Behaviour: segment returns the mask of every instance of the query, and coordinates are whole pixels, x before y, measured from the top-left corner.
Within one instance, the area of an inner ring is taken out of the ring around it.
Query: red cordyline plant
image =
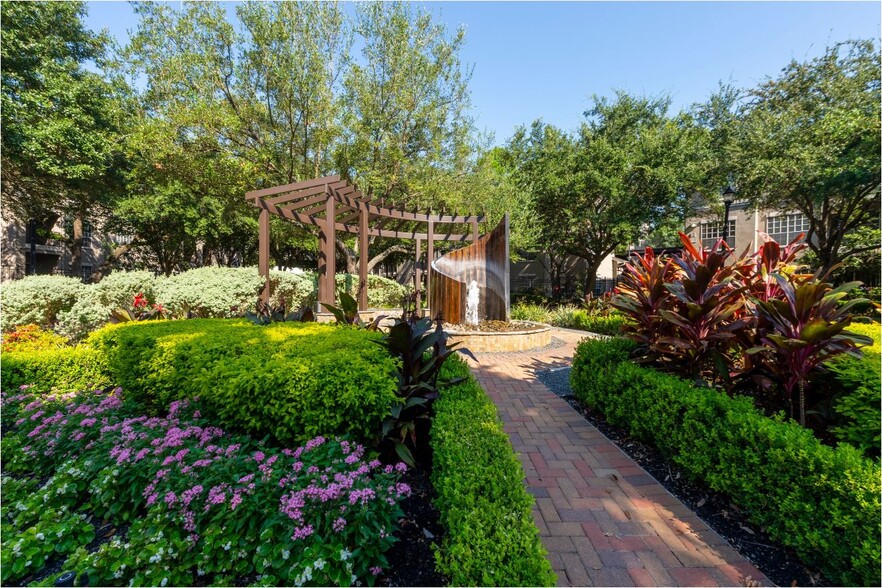
[[[843,354],[861,356],[858,346],[872,344],[872,339],[844,330],[851,322],[851,309],[863,300],[857,299],[840,306],[838,302],[851,290],[858,286],[860,282],[850,282],[834,289],[824,281],[828,274],[821,276],[815,274],[808,281],[775,273],[773,277],[781,294],[781,298],[752,299],[760,316],[770,323],[770,331],[760,336],[761,345],[747,350],[748,355],[766,354],[766,366],[784,386],[793,415],[793,391],[798,388],[800,424],[805,426],[805,388],[809,374],[834,357]]]
[[[675,278],[677,267],[671,258],[664,260],[655,254],[651,248],[647,247],[643,255],[635,254],[636,261],[627,263],[622,277],[617,287],[611,304],[632,319],[633,324],[627,324],[622,328],[626,337],[638,343],[647,355],[647,359],[653,359],[652,350],[658,338],[666,334],[670,329],[668,324],[660,317],[659,312],[670,301],[670,294],[664,285]]]
[[[700,380],[703,372],[712,365],[728,380],[731,361],[730,352],[735,342],[735,334],[749,325],[744,293],[747,289],[741,279],[745,256],[741,256],[735,263],[728,263],[732,257],[732,251],[724,241],[720,240],[708,250],[696,246],[687,235],[680,233],[684,253],[673,260],[680,269],[679,278],[664,285],[673,297],[670,306],[659,311],[661,317],[673,325],[671,333],[658,339],[655,344],[655,350],[664,362],[685,368],[693,379]]]

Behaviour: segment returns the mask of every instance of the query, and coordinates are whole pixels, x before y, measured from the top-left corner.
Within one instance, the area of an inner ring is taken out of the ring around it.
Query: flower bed
[[[623,339],[583,341],[573,361],[572,388],[579,401],[603,413],[608,421],[625,428],[635,437],[650,442],[693,476],[706,482],[714,490],[724,492],[776,541],[794,548],[801,557],[841,585],[880,585],[880,471],[878,462],[862,457],[859,451],[845,444],[833,448],[822,445],[809,430],[779,418],[769,419],[752,406],[750,399],[739,397],[732,398],[710,388],[700,388],[680,378],[632,363],[628,358],[635,345]]]
[[[383,554],[393,542],[394,525],[401,513],[398,502],[411,491],[397,479],[405,465],[394,467],[366,460],[364,447],[346,440],[318,437],[293,450],[272,448],[245,436],[231,435],[205,421],[198,402],[174,402],[167,417],[146,417],[135,404],[125,402],[119,389],[109,394],[100,392],[40,398],[27,391],[3,399],[4,417],[15,423],[3,442],[4,477],[2,582],[21,580],[44,566],[50,559],[68,556],[63,568],[77,571],[89,585],[190,585],[212,581],[230,585],[239,577],[265,584],[372,585],[386,564]],[[85,547],[94,539],[94,527],[85,517],[112,522],[116,527],[131,523],[124,538],[118,534],[92,552]]]

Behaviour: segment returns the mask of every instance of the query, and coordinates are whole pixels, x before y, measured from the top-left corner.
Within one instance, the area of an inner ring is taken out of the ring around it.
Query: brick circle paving
[[[526,474],[528,490],[537,499],[532,513],[560,586],[744,586],[747,578],[767,587],[773,584],[723,539],[563,400],[538,380],[535,372],[570,364],[576,344],[586,335],[558,329],[552,333],[565,344],[553,348],[519,353],[475,354],[479,362],[469,361],[474,374],[495,403]]]

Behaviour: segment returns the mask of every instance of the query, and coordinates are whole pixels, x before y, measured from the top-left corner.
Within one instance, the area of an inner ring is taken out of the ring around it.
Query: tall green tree
[[[354,28],[361,47],[361,59],[354,60],[343,79],[345,133],[338,154],[338,169],[346,176],[356,180],[367,194],[409,205],[423,207],[444,205],[445,194],[435,188],[438,173],[464,172],[474,151],[472,122],[468,115],[470,96],[468,85],[472,72],[461,63],[460,54],[465,37],[462,27],[451,35],[444,25],[432,21],[431,14],[408,2],[368,2],[358,5]]]
[[[804,62],[792,61],[777,78],[767,80],[748,93],[740,136],[740,193],[764,208],[801,211],[809,220],[810,228],[807,240],[822,269],[828,269],[850,256],[880,246],[845,240],[848,235],[862,228],[878,228],[880,213],[880,56],[878,45],[871,41],[852,41],[828,47],[823,56]]]
[[[672,118],[668,115],[669,99],[638,98],[618,91],[614,100],[595,97],[594,107],[586,112],[586,121],[575,134],[569,134],[536,120],[530,130],[521,127],[507,146],[519,169],[521,185],[533,195],[535,217],[546,249],[562,251],[585,260],[587,267],[585,292],[593,291],[597,271],[603,259],[613,252],[635,242],[671,222],[682,223],[687,204],[686,193],[695,187],[702,173],[693,156],[700,142],[691,120],[683,116]]]
[[[87,30],[81,22],[87,11],[83,2],[8,2],[2,6],[0,40],[2,59],[2,189],[5,207],[20,220],[38,219],[45,230],[50,230],[61,214],[73,219],[73,234],[69,236],[74,255],[73,268],[78,271],[83,234],[83,217],[103,214],[119,194],[120,146],[120,125],[123,114],[114,97],[114,89],[101,76],[87,69],[87,63],[102,65],[106,39]]]

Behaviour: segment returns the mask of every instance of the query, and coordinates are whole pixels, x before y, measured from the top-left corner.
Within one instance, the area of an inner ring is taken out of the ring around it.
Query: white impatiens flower
[[[223,548],[225,551],[229,551],[231,548],[231,541],[228,541],[223,547]]]
[[[341,561],[345,561],[349,559],[352,554],[351,552],[344,548],[340,552],[340,557]]]
[[[30,567],[32,563],[32,560],[27,560],[25,567]]]
[[[45,535],[41,532],[35,535],[36,539],[42,541],[45,539]]]
[[[288,559],[290,555],[290,551],[288,550],[283,550],[281,553],[283,560],[287,560]]]
[[[324,569],[326,563],[324,559],[319,558],[319,559],[315,561],[313,565],[316,570],[323,570],[323,567]]]
[[[160,581],[160,586],[164,587],[167,585],[168,579],[169,578],[163,578],[161,582]]]

